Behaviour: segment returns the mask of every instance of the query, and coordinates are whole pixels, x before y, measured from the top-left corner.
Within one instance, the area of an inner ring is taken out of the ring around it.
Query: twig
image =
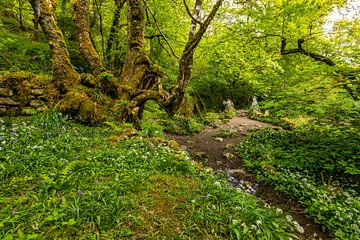
[[[154,20],[155,25],[157,28],[160,34],[170,49],[172,53],[172,54],[175,58],[179,59],[179,58],[176,54],[173,48],[167,39],[165,35],[162,31],[159,25],[158,24],[157,20],[154,13],[153,12],[149,6],[147,6],[148,11],[150,12]]]

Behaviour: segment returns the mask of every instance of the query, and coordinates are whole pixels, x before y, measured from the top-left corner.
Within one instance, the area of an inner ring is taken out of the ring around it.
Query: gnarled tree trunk
[[[62,93],[66,92],[71,86],[79,82],[80,77],[71,64],[69,55],[62,32],[57,25],[56,18],[54,14],[54,5],[53,1],[49,0],[29,0],[30,3],[39,21],[39,23],[46,37],[51,49],[53,65],[54,82],[59,89]]]
[[[63,111],[75,115],[80,121],[105,120],[108,112],[120,112],[119,120],[130,119],[140,128],[139,121],[145,102],[149,100],[154,100],[171,115],[176,113],[180,106],[191,79],[194,51],[215,15],[224,0],[217,0],[213,8],[205,20],[201,23],[200,16],[202,0],[197,0],[192,14],[184,1],[187,10],[192,20],[188,40],[179,63],[179,71],[176,84],[173,88],[171,94],[163,89],[161,81],[163,73],[161,68],[152,62],[145,48],[145,30],[146,0],[127,0],[128,7],[127,22],[127,50],[125,60],[121,74],[118,79],[105,75],[99,78],[98,74],[104,70],[102,63],[91,41],[89,27],[89,5],[88,0],[76,0],[75,5],[75,14],[74,19],[77,29],[77,39],[80,49],[92,71],[92,75],[86,74],[82,75],[81,83],[79,74],[71,66],[63,35],[57,26],[53,10],[53,0],[29,0],[35,11],[45,34],[51,47],[54,61],[54,78],[63,93],[63,100],[60,107]],[[118,0],[120,9],[126,0]],[[99,93],[99,89],[102,97],[97,97]]]

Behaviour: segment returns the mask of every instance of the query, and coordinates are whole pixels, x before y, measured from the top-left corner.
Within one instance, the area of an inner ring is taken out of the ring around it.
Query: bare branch
[[[157,28],[161,36],[164,40],[170,49],[172,53],[172,54],[175,58],[179,59],[179,58],[175,52],[173,48],[167,39],[165,35],[162,31],[158,23],[154,13],[148,5],[147,8],[147,9],[151,14],[154,21],[155,25]]]
[[[183,2],[185,6],[186,10],[188,14],[191,18],[191,19],[201,26],[202,25],[204,24],[199,20],[194,17],[189,8],[186,2],[186,0],[183,0]]]
[[[323,62],[324,63],[330,66],[335,66],[335,64],[331,59],[321,55],[314,53],[311,52],[303,48],[302,44],[306,41],[302,38],[298,39],[298,47],[293,49],[286,50],[286,46],[287,42],[286,38],[282,38],[281,47],[281,54],[284,55],[288,54],[299,53],[308,56],[317,61]]]

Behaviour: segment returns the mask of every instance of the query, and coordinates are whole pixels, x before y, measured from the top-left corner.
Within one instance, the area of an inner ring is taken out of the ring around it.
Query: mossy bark
[[[217,0],[212,10],[203,23],[199,19],[202,0],[196,0],[192,21],[189,33],[189,39],[186,45],[179,63],[179,71],[176,85],[170,93],[163,89],[161,79],[163,74],[160,66],[153,64],[145,48],[145,26],[146,0],[127,0],[128,7],[127,20],[127,49],[124,64],[119,78],[115,79],[112,74],[102,74],[100,78],[98,74],[104,70],[102,63],[91,41],[89,30],[89,6],[88,0],[75,0],[75,21],[77,28],[77,38],[80,45],[80,50],[93,70],[93,76],[84,75],[80,76],[71,65],[63,36],[56,24],[52,0],[29,0],[39,20],[41,26],[47,38],[52,51],[54,64],[54,79],[62,93],[60,106],[61,110],[72,115],[81,121],[90,122],[104,121],[112,112],[120,115],[114,115],[123,121],[129,119],[139,127],[139,120],[145,103],[149,100],[154,100],[170,114],[174,114],[180,107],[191,78],[194,52],[211,21],[214,17],[223,0]],[[117,0],[124,4],[126,0]]]
[[[145,49],[145,38],[144,34],[145,24],[146,1],[140,0],[128,0],[128,11],[127,50],[125,61],[121,75],[119,79],[119,83],[120,101],[125,101],[129,103],[122,117],[124,119],[129,117],[136,123],[138,123],[138,118],[141,114],[145,101],[139,100],[138,96],[144,93],[144,90],[150,90],[154,86],[156,78],[159,76],[159,72],[154,71],[153,64]]]
[[[49,0],[29,0],[30,3],[39,21],[39,23],[45,35],[50,46],[52,55],[53,67],[54,82],[61,92],[66,92],[70,87],[79,82],[80,78],[79,74],[76,72],[71,64],[69,55],[63,35],[61,31],[57,25],[56,18],[54,14],[54,8],[53,1]]]
[[[94,74],[99,74],[105,70],[102,62],[91,40],[89,22],[89,0],[76,0],[74,3],[74,21],[76,25],[76,36],[80,51],[80,52],[84,58]]]

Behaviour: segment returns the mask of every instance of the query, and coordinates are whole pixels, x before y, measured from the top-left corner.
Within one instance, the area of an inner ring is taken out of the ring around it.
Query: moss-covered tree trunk
[[[145,28],[145,21],[146,1],[142,0],[128,0],[128,12],[127,49],[124,66],[123,65],[122,73],[119,79],[120,86],[118,90],[121,95],[120,101],[126,101],[128,106],[124,112],[122,119],[129,117],[139,126],[139,117],[143,108],[143,104],[147,101],[137,96],[144,94],[144,91],[152,89],[156,79],[161,75],[161,71],[152,62],[145,49],[145,38],[144,34]]]
[[[220,6],[224,0],[218,0],[206,19],[202,23],[200,17],[202,0],[197,0],[192,14],[183,0],[187,10],[192,20],[188,40],[179,63],[179,71],[176,84],[170,93],[163,89],[161,81],[163,73],[160,67],[152,62],[146,50],[145,41],[145,33],[146,0],[127,0],[128,9],[127,18],[127,36],[125,61],[119,78],[115,78],[110,74],[103,74],[100,78],[99,73],[105,70],[91,40],[89,28],[89,5],[88,0],[76,0],[74,20],[77,28],[77,40],[82,54],[92,70],[92,74],[82,74],[80,81],[80,76],[72,67],[63,36],[56,24],[56,20],[53,9],[55,0],[29,0],[39,20],[41,26],[47,38],[52,51],[53,59],[54,79],[63,94],[60,109],[65,112],[75,116],[79,120],[88,122],[105,120],[109,114],[117,112],[119,120],[131,119],[139,128],[139,118],[147,100],[154,100],[170,114],[175,114],[179,108],[191,79],[194,51]],[[119,6],[124,5],[125,0],[118,0]]]
[[[54,14],[54,7],[53,1],[49,0],[29,0],[30,3],[39,21],[39,23],[46,37],[51,49],[53,65],[54,83],[59,89],[62,93],[66,92],[70,87],[79,82],[80,77],[71,64],[69,55],[62,32],[57,25],[56,18]]]
[[[80,52],[84,58],[94,74],[99,74],[105,70],[102,62],[91,40],[90,34],[89,19],[89,0],[76,0],[74,3],[74,19],[76,26],[76,33],[77,41],[79,45]]]

